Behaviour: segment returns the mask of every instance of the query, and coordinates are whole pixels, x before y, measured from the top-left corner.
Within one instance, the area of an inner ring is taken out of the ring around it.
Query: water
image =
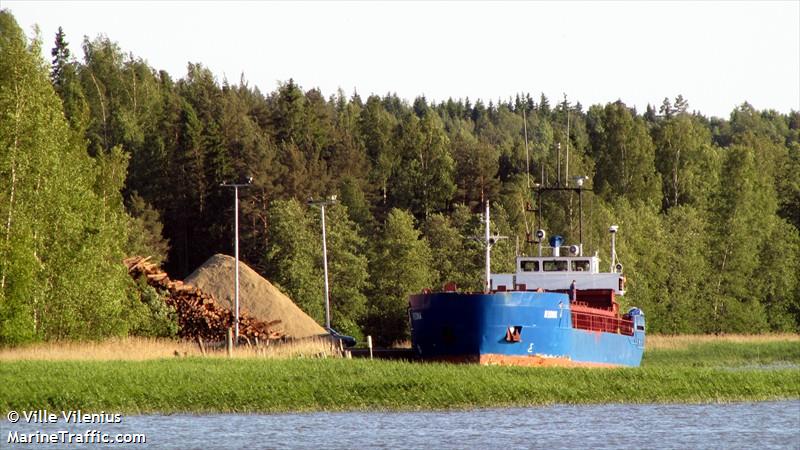
[[[800,401],[694,405],[602,405],[580,406],[558,405],[546,407],[437,412],[391,413],[387,412],[347,413],[174,415],[123,416],[120,424],[36,424],[0,422],[0,448],[102,448],[102,445],[7,445],[9,431],[54,433],[62,429],[84,434],[89,430],[97,430],[114,436],[118,433],[144,433],[148,443],[135,445],[113,445],[115,449],[138,448],[215,449],[219,448],[384,449],[561,448],[672,448],[676,449],[715,448],[800,449]]]

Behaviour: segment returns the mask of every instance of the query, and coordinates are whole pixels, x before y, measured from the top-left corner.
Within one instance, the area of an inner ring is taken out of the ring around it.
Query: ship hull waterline
[[[569,297],[562,293],[522,291],[510,291],[485,294],[448,292],[419,294],[409,297],[412,347],[422,359],[435,361],[468,362],[493,365],[613,367],[636,367],[640,365],[645,342],[644,326],[635,327],[632,335],[573,328]],[[509,340],[510,329],[519,332],[515,340]]]

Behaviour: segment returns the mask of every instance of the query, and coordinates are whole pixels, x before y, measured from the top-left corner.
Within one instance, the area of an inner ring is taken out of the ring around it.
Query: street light
[[[306,202],[309,206],[320,207],[321,215],[323,250],[324,282],[324,295],[326,319],[326,330],[331,331],[330,317],[329,288],[327,259],[326,236],[325,213],[325,207],[336,203],[336,195],[328,197],[328,199],[318,200],[311,198]]]
[[[235,311],[234,324],[235,328],[234,333],[235,341],[238,345],[239,333],[239,253],[238,212],[239,200],[238,196],[239,188],[251,186],[253,178],[251,176],[247,178],[246,183],[230,183],[224,182],[219,186],[224,187],[233,187],[235,194],[234,212],[235,214],[235,222],[234,226],[235,230]]]

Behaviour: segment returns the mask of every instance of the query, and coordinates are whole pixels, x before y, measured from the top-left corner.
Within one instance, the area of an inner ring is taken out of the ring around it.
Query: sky
[[[422,94],[430,101],[464,98],[489,102],[527,92],[536,98],[543,92],[553,103],[564,99],[587,106],[620,100],[643,111],[648,103],[659,106],[665,97],[684,96],[692,109],[709,116],[728,117],[732,109],[746,101],[758,109],[800,110],[800,0],[767,2],[763,1],[568,2],[277,2],[153,1],[121,2],[27,1],[1,0],[0,7],[9,9],[27,35],[33,36],[35,23],[40,27],[47,61],[57,28],[62,25],[73,53],[82,58],[80,45],[85,35],[92,39],[103,33],[127,52],[146,60],[155,69],[168,71],[175,79],[185,76],[188,62],[200,62],[223,80],[236,83],[242,78],[266,94],[291,77],[304,89],[318,88],[328,97],[341,88],[347,96],[394,93],[410,102]]]

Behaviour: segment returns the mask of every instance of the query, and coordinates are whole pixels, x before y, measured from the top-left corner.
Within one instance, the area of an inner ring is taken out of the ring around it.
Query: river
[[[114,445],[114,449],[131,448],[209,449],[225,448],[380,449],[499,448],[506,449],[529,448],[555,449],[560,448],[672,448],[676,449],[715,448],[800,449],[800,401],[688,405],[684,404],[666,405],[662,404],[556,405],[543,407],[430,412],[359,412],[337,413],[168,415],[122,415],[120,424],[93,424],[35,423],[0,421],[0,448],[104,448],[97,444],[75,445],[8,445],[8,438],[33,433],[33,437],[62,432],[64,437],[74,432],[73,443],[80,439],[98,439],[92,430],[97,430],[114,439],[125,433],[146,435],[146,444]]]

